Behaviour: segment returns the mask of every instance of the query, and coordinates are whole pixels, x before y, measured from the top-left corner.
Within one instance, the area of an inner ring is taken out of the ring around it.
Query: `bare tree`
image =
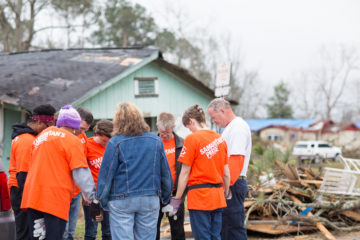
[[[311,118],[315,119],[317,118],[321,118],[321,113],[322,107],[319,103],[320,103],[320,95],[319,95],[316,87],[309,77],[308,73],[302,72],[299,79],[295,80],[292,89],[292,93],[293,93],[290,97],[295,107],[295,116],[299,118]]]
[[[263,110],[264,96],[261,92],[261,88],[258,87],[261,85],[259,75],[257,69],[252,71],[246,71],[238,75],[239,76],[233,80],[232,88],[231,99],[237,100],[239,104],[234,109],[236,113],[240,116],[244,118],[254,118],[261,117]]]
[[[21,51],[28,50],[34,37],[35,31],[34,29],[35,19],[39,12],[43,10],[49,3],[49,1],[43,0],[9,0],[5,1],[1,0],[0,3],[0,22],[1,42],[3,49],[3,51],[7,52],[14,51]]]
[[[237,114],[245,118],[255,118],[260,116],[263,111],[263,105],[265,97],[262,93],[261,83],[258,70],[255,69],[251,70],[247,69],[245,64],[244,55],[239,44],[233,42],[231,35],[227,34],[228,35],[223,35],[222,39],[220,40],[222,48],[221,51],[224,56],[226,56],[222,58],[231,60],[231,92],[229,96],[232,99],[237,101],[238,105],[234,109]]]
[[[312,74],[312,79],[316,86],[325,106],[322,115],[323,119],[331,119],[335,108],[337,107],[343,96],[345,87],[349,81],[351,73],[358,69],[357,68],[356,64],[358,60],[358,57],[354,49],[348,49],[342,46],[340,49],[338,57],[332,55],[327,49],[323,48],[321,51],[321,55],[323,62],[323,66]]]
[[[356,65],[358,61],[358,55],[354,49],[346,48],[340,45],[339,49],[332,51],[326,48],[321,48],[319,52],[320,62],[319,66],[301,73],[299,79],[295,83],[292,90],[293,94],[291,99],[295,106],[295,115],[298,117],[306,118],[329,119],[336,118],[340,121],[342,116],[355,116],[349,112],[353,111],[349,107],[350,103],[353,104],[354,99],[349,99],[350,91],[346,88],[350,82],[355,73],[358,69]]]
[[[347,94],[349,96],[341,107],[342,111],[342,122],[360,122],[360,76],[358,75],[356,76],[350,84],[347,85],[350,87],[346,88],[349,90]]]
[[[215,61],[218,51],[218,42],[207,30],[207,26],[197,27],[194,23],[198,20],[190,18],[186,9],[184,3],[180,1],[176,2],[171,1],[159,0],[158,4],[162,6],[165,10],[161,11],[157,7],[156,14],[163,18],[166,24],[165,28],[170,30],[175,36],[174,43],[174,48],[170,51],[164,53],[165,58],[170,62],[186,69],[189,69],[190,73],[200,80],[206,85],[212,88],[214,86],[215,68]]]
[[[0,34],[1,32],[0,42],[1,50],[5,52],[22,51],[28,51],[32,46],[32,42],[36,34],[51,29],[67,29],[69,35],[73,27],[81,27],[89,23],[84,20],[83,25],[77,25],[74,19],[80,16],[87,16],[91,13],[96,16],[97,11],[92,11],[92,4],[93,0],[74,0],[70,1],[48,0],[0,0]],[[63,25],[48,25],[38,28],[37,21],[41,15],[43,16],[48,15],[55,16],[51,10],[55,10],[54,12],[66,21],[66,25],[62,26]]]

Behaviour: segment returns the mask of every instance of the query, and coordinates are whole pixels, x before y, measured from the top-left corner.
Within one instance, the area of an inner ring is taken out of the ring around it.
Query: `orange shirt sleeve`
[[[244,164],[245,156],[243,155],[231,155],[229,159],[230,179],[230,185],[232,186],[237,180],[243,168]]]
[[[195,158],[196,158],[196,141],[193,136],[194,135],[189,135],[185,138],[184,143],[182,150],[178,159],[179,162],[192,166]]]
[[[14,151],[14,147],[12,144],[10,156],[9,169],[8,171],[10,176],[9,177],[8,185],[9,189],[10,190],[12,186],[18,187],[16,176],[16,160],[14,156],[15,155]]]
[[[17,164],[19,164],[17,171],[18,172],[28,172],[29,170],[29,166],[31,158],[32,153],[33,141],[35,140],[35,136],[30,134],[24,134],[22,135],[21,136],[21,141],[18,142],[18,147],[15,154],[16,154],[16,158]]]

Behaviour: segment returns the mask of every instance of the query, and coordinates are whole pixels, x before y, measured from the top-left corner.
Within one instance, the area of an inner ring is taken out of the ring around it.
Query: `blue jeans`
[[[229,187],[232,192],[232,198],[226,201],[227,203],[227,208],[224,209],[223,214],[222,230],[221,233],[222,240],[231,240],[235,239],[240,240],[247,240],[247,232],[244,223],[245,219],[244,202],[248,189],[247,180],[238,179],[233,186]]]
[[[88,206],[83,205],[84,214],[85,220],[85,231],[84,240],[95,240],[96,238],[97,232],[98,222],[94,221],[92,221],[89,211],[90,207]],[[109,218],[109,212],[107,211],[103,211],[103,216],[104,218],[101,224],[102,239],[105,240],[111,240],[111,236]]]
[[[221,238],[220,234],[221,230],[222,220],[222,213],[223,209],[222,208],[214,210],[210,211],[194,210],[189,210],[190,222],[192,230],[192,234],[193,234],[195,240],[220,240]]]
[[[129,197],[124,199],[114,200],[110,201],[108,204],[110,212],[110,224],[112,239],[117,240],[117,239],[126,240],[153,240],[156,238],[157,228],[157,223],[160,205],[159,201],[159,197],[156,195],[149,196],[139,196]]]
[[[64,240],[70,240],[74,239],[74,235],[76,227],[77,220],[79,212],[80,207],[80,203],[81,193],[78,194],[78,195],[73,198],[70,204],[69,217],[68,221],[66,224],[65,231],[63,237]]]

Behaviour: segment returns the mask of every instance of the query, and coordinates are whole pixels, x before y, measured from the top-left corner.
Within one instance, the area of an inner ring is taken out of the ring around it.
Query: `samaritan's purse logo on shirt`
[[[166,156],[167,155],[174,153],[175,153],[175,147],[167,149],[165,149]]]
[[[47,140],[49,136],[57,136],[63,138],[65,137],[65,133],[58,131],[54,131],[50,130],[50,131],[45,132],[40,135],[33,143],[34,147],[36,148],[42,143]]]
[[[90,165],[95,167],[96,169],[100,169],[100,168],[102,161],[103,157],[99,157],[99,158],[89,161]]]
[[[225,141],[224,140],[222,137],[219,137],[212,142],[206,146],[200,149],[200,151],[201,155],[207,154],[206,155],[209,160],[210,159],[219,151],[218,149],[218,145]]]

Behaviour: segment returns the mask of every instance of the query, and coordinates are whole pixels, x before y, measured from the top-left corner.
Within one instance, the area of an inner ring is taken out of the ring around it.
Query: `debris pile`
[[[249,230],[268,234],[277,235],[296,232],[302,232],[312,230],[320,230],[327,239],[336,239],[329,231],[351,231],[360,230],[360,200],[359,196],[349,195],[340,195],[318,191],[323,183],[324,180],[320,173],[316,174],[309,168],[292,166],[276,160],[277,170],[273,170],[273,174],[264,174],[258,183],[250,187],[248,195],[245,202],[246,228]]]

